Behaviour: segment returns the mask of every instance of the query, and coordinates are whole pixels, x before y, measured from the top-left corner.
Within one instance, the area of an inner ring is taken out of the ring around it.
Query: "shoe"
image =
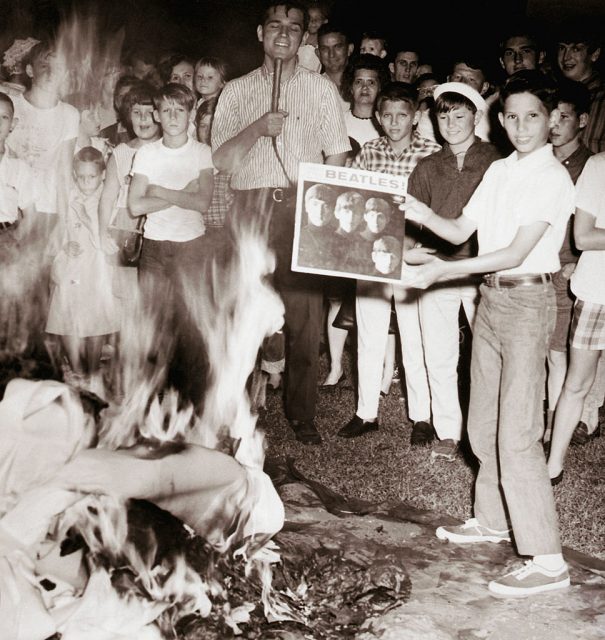
[[[484,542],[489,542],[498,543],[503,541],[510,542],[509,530],[499,531],[491,529],[480,524],[475,517],[466,521],[463,525],[442,527],[437,528],[436,533],[437,538],[460,544]]]
[[[377,420],[371,421],[366,421],[355,415],[347,424],[338,431],[338,436],[348,438],[358,437],[367,433],[378,430],[379,426]]]
[[[575,428],[571,439],[570,444],[574,446],[581,446],[586,444],[592,440],[600,436],[600,428],[599,426],[591,433],[588,432],[588,427],[585,422],[580,421]]]
[[[380,394],[380,398],[386,398],[388,396],[388,392],[382,391],[381,389]]]
[[[291,420],[290,425],[295,435],[296,439],[304,444],[322,444],[322,438],[315,426],[313,420],[305,421]]]
[[[434,438],[434,430],[431,424],[425,421],[418,421],[413,424],[410,442],[411,446],[417,446],[426,445],[432,442]]]
[[[551,486],[555,486],[559,484],[562,481],[564,472],[563,469],[558,475],[550,479]]]
[[[336,383],[328,384],[323,383],[320,387],[321,390],[332,390],[342,385],[342,384],[346,379],[346,375],[343,371]]]
[[[459,441],[452,439],[443,439],[436,442],[431,453],[431,458],[435,459],[438,458],[443,458],[448,461],[454,461],[459,447]]]
[[[522,597],[534,594],[570,587],[570,579],[567,564],[558,570],[552,571],[537,565],[533,560],[525,561],[524,566],[509,573],[497,580],[489,581],[488,590],[495,595],[504,596]]]

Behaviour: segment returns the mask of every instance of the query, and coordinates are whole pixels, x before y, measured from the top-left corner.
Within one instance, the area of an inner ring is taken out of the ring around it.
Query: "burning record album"
[[[398,209],[395,197],[401,202],[405,196],[407,182],[405,178],[377,172],[311,163],[301,163],[298,184],[292,265],[294,271],[374,281],[397,283],[402,276],[405,221],[404,212]]]

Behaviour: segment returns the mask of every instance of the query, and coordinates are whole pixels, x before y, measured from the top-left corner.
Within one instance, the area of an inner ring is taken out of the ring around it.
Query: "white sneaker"
[[[480,524],[475,517],[466,521],[463,525],[438,527],[436,531],[436,535],[439,539],[461,544],[469,543],[488,542],[498,543],[503,541],[510,542],[510,534],[509,530],[499,531],[491,529]]]
[[[491,593],[499,596],[522,597],[539,593],[570,587],[570,579],[567,565],[565,562],[562,567],[554,571],[549,570],[536,564],[533,560],[529,560],[521,567],[505,575],[499,579],[489,582],[488,588]]]

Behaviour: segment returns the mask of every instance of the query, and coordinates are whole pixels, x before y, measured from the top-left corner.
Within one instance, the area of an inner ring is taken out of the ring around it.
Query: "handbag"
[[[140,216],[137,222],[137,227],[133,230],[129,230],[109,227],[110,235],[118,247],[117,260],[121,266],[137,266],[139,261],[143,242],[143,227],[145,216]]]

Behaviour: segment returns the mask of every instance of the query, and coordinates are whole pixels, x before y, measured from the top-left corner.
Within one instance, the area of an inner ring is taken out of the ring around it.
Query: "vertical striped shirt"
[[[233,172],[231,185],[236,191],[267,187],[289,187],[289,181],[297,183],[299,162],[323,162],[324,156],[349,152],[350,147],[337,89],[333,83],[316,73],[297,65],[291,77],[281,83],[279,109],[288,112],[282,132],[277,138],[277,147],[287,172],[287,178],[279,163],[270,137],[263,137],[256,141],[240,165]],[[247,74],[227,83],[221,93],[214,116],[212,131],[212,150],[216,150],[270,110],[273,76],[264,65]]]
[[[582,134],[582,139],[585,145],[594,153],[605,151],[605,85],[600,75],[595,71],[590,77],[583,82],[590,92],[591,98],[591,102],[587,124]]]

